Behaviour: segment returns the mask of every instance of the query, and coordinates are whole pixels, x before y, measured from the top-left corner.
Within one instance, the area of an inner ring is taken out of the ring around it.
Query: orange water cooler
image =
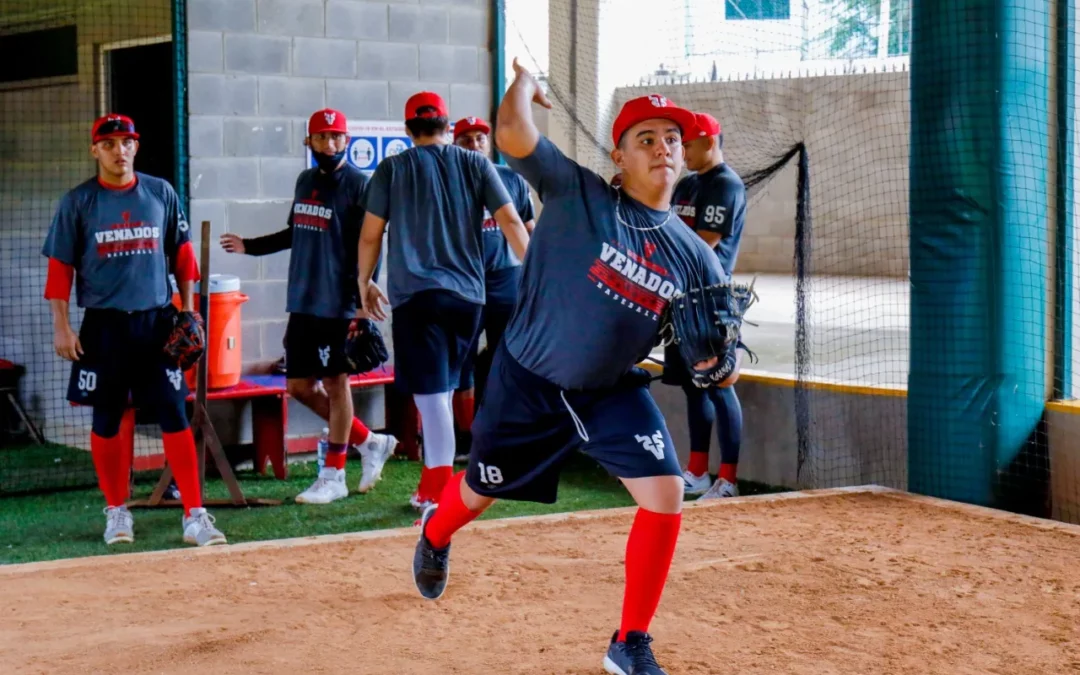
[[[242,369],[241,307],[249,298],[240,291],[240,281],[238,276],[213,274],[209,278],[209,328],[207,339],[208,389],[218,389],[234,386],[239,383]],[[198,365],[185,372],[185,378],[190,389],[195,390]],[[197,284],[194,298],[195,310],[199,309],[199,288]],[[173,301],[176,306],[180,306],[179,294],[174,294]]]

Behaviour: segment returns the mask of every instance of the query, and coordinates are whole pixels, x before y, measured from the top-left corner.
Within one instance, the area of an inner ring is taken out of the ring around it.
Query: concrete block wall
[[[491,115],[489,3],[485,0],[430,0],[407,2],[364,2],[352,0],[188,0],[191,222],[211,219],[215,238],[225,231],[255,237],[284,227],[297,174],[304,168],[304,124],[312,112],[326,106],[340,108],[350,119],[401,120],[405,99],[419,90],[434,90],[447,98],[452,116]],[[243,343],[245,367],[260,371],[282,355],[288,252],[258,259],[227,255],[216,249],[211,261],[214,272],[239,275],[250,300],[243,308]]]

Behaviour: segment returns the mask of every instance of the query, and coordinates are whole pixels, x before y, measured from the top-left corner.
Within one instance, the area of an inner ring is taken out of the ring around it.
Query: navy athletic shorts
[[[430,394],[454,391],[460,387],[462,368],[478,331],[483,305],[469,302],[447,291],[427,290],[412,295],[405,303],[393,308],[391,329],[394,353],[395,386],[408,394]]]
[[[479,494],[494,498],[549,503],[556,502],[560,468],[571,452],[580,449],[600,463],[613,477],[630,478],[682,475],[675,448],[661,412],[648,391],[649,373],[635,367],[613,387],[593,390],[564,390],[519,365],[502,343],[496,349],[484,397],[472,427],[473,438],[466,478],[469,487]]]
[[[119,310],[90,308],[86,310],[79,334],[79,340],[84,353],[72,366],[67,393],[67,400],[82,405],[107,407],[122,411],[129,403],[143,410],[158,410],[165,406],[182,408],[189,392],[183,373],[162,351],[171,329],[171,308],[129,312]]]
[[[347,373],[346,346],[351,319],[341,318],[325,318],[307,314],[293,313],[289,315],[285,338],[286,358],[286,376],[291,379],[332,377]]]

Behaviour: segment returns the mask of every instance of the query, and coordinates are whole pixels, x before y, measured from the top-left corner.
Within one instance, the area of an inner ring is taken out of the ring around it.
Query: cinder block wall
[[[191,221],[212,220],[214,238],[225,231],[251,237],[284,228],[296,176],[304,167],[304,125],[309,114],[325,106],[339,108],[352,120],[401,120],[405,99],[419,90],[435,90],[447,99],[452,116],[491,115],[489,3],[484,0],[438,0],[383,2],[360,2],[349,0],[188,0]],[[281,356],[284,327],[288,251],[259,259],[225,254],[215,243],[211,264],[214,272],[238,275],[250,300],[243,308],[243,346],[245,367],[259,371]]]

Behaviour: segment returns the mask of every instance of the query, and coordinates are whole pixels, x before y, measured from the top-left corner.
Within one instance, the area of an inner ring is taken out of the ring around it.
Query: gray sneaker
[[[106,528],[104,534],[104,539],[107,545],[111,545],[119,543],[134,543],[133,522],[133,516],[125,505],[118,507],[107,507],[103,511],[106,517]]]
[[[190,516],[182,519],[184,543],[200,546],[207,546],[223,544],[227,543],[225,535],[214,526],[215,518],[203,508],[196,508],[190,510]]]

